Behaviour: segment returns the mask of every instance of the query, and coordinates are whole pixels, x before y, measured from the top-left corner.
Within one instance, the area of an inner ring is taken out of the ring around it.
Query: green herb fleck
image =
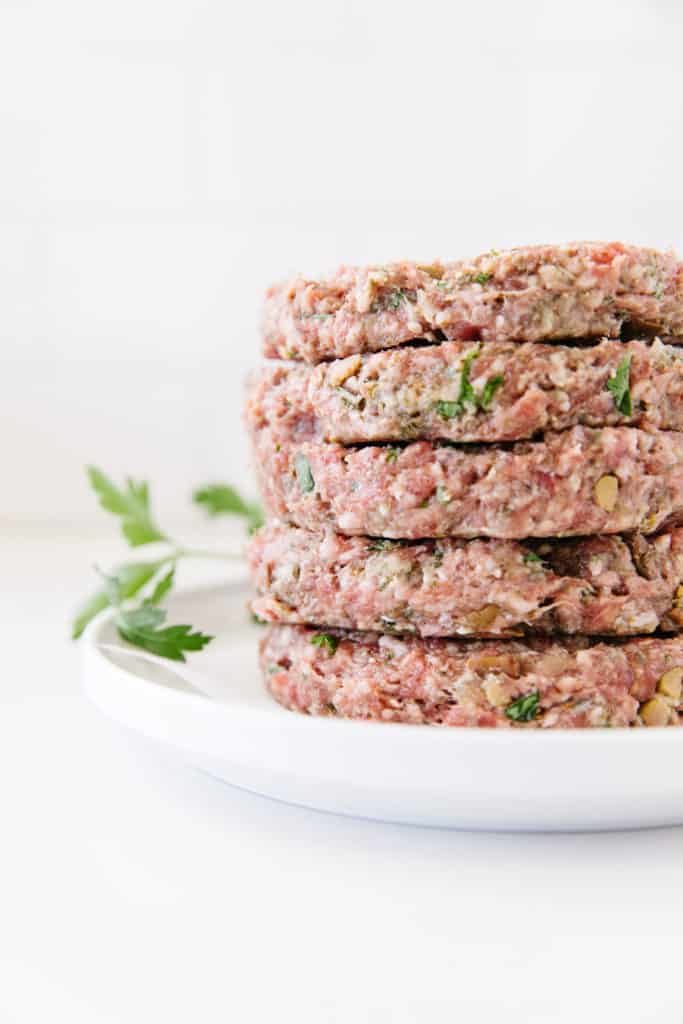
[[[491,404],[496,392],[504,383],[504,376],[498,375],[491,378],[487,379],[479,399],[479,407],[484,411],[488,410]]]
[[[487,379],[479,396],[474,390],[470,381],[470,373],[472,363],[479,353],[479,348],[470,351],[465,357],[460,373],[460,387],[458,396],[456,400],[439,400],[436,404],[437,414],[442,418],[448,420],[463,414],[465,410],[465,405],[468,401],[476,410],[487,411],[490,407],[496,392],[504,383],[504,378],[501,374]]]
[[[472,364],[479,354],[479,346],[465,355],[460,372],[460,391],[457,400],[458,404],[463,408],[465,403],[469,401],[476,407],[477,403],[477,398],[470,381],[470,373]]]
[[[310,642],[315,646],[321,649],[326,649],[330,655],[334,655],[337,649],[339,641],[336,637],[328,633],[318,633],[313,636]]]
[[[398,541],[380,538],[376,538],[369,541],[368,545],[368,549],[372,551],[390,551],[400,547],[400,543]]]
[[[543,565],[544,561],[537,553],[532,551],[529,551],[524,554],[523,559],[524,564],[539,564]]]
[[[304,455],[300,454],[295,457],[295,470],[299,486],[302,493],[309,493],[314,490],[315,484],[309,461]]]
[[[622,359],[617,368],[615,375],[608,380],[606,384],[606,389],[612,394],[615,406],[620,413],[627,416],[632,415],[632,405],[630,389],[630,377],[631,355],[629,354]]]
[[[394,462],[397,460],[399,453],[399,449],[393,448],[389,448],[386,452],[385,458],[387,462]]]
[[[445,420],[449,420],[461,414],[463,411],[458,402],[454,401],[439,400],[436,404],[436,410],[438,415]]]
[[[396,289],[386,298],[386,306],[388,309],[395,310],[400,306],[401,302],[406,301],[407,303],[407,299],[402,289]]]
[[[524,722],[529,722],[533,720],[539,709],[539,703],[540,693],[536,691],[525,695],[509,705],[505,710],[505,715],[513,721]]]
[[[487,283],[491,279],[493,275],[491,273],[481,272],[473,276],[472,280],[476,283],[483,285]]]

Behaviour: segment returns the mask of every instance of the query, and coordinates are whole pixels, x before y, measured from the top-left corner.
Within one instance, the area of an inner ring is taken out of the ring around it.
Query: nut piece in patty
[[[619,486],[619,482],[616,476],[612,475],[604,475],[598,481],[595,486],[595,498],[600,507],[608,512],[612,512],[616,506]]]

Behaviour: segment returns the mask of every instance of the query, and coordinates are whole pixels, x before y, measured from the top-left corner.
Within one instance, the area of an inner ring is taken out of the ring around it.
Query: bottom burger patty
[[[279,703],[290,709],[316,715],[337,715],[347,718],[449,726],[550,728],[678,725],[682,722],[683,638],[646,637],[624,642],[594,642],[582,637],[560,642],[548,639],[488,641],[427,640],[297,626],[271,626],[260,645],[261,662],[268,689]]]
[[[272,522],[256,533],[249,550],[250,569],[257,594],[252,607],[257,616],[270,622],[329,625],[340,628],[429,636],[504,636],[522,632],[603,635],[629,635],[664,630],[677,632],[683,625],[683,528],[676,528],[654,537],[596,537],[535,542],[443,539],[412,542],[341,536],[328,531],[311,531]]]

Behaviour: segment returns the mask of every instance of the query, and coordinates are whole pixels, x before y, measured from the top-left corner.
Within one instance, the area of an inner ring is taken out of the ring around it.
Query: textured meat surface
[[[332,631],[321,634],[304,626],[273,626],[268,628],[260,649],[262,667],[269,691],[284,707],[316,715],[334,714],[350,718],[450,726],[545,728],[632,726],[643,724],[678,725],[681,720],[680,676],[683,672],[683,638],[643,638],[620,643],[593,643],[588,640],[463,641],[429,640]]]
[[[535,246],[485,254],[471,261],[425,264],[404,262],[363,268],[343,267],[326,279],[312,280],[300,277],[272,288],[267,292],[263,324],[264,352],[267,356],[314,362],[393,347],[416,338],[437,340],[536,341],[604,336],[618,337],[626,320],[631,326],[676,335],[683,332],[683,268],[674,254],[619,243],[586,242],[555,246]]]
[[[330,528],[345,534],[404,539],[487,536],[505,539],[639,532],[652,533],[683,515],[683,434],[668,432],[650,433],[627,427],[596,429],[576,427],[569,431],[548,435],[541,441],[516,443],[506,448],[459,448],[431,442],[415,442],[402,447],[369,446],[348,449],[332,443],[278,443],[266,429],[253,437],[260,486],[270,515],[306,528]]]
[[[246,409],[247,424],[252,431],[267,427],[281,440],[322,440],[347,444],[418,439],[463,442],[490,442],[526,439],[541,431],[559,431],[576,425],[601,426],[631,425],[652,429],[683,430],[683,351],[660,342],[604,340],[590,347],[503,342],[476,344],[460,341],[422,347],[407,347],[310,366],[276,361],[265,365],[251,377]],[[630,400],[620,402],[606,384],[617,379],[619,368],[625,368]]]
[[[336,628],[425,636],[504,636],[522,632],[600,635],[649,633],[659,628],[679,630],[678,592],[683,576],[683,529],[676,529],[655,538],[598,537],[530,544],[496,540],[429,540],[411,543],[342,536],[326,531],[309,531],[272,522],[259,531],[250,543],[249,564],[257,596],[252,605],[256,615],[269,622],[328,625]]]

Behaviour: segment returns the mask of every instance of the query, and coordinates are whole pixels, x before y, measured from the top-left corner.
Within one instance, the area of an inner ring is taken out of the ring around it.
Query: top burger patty
[[[521,247],[500,253],[492,251],[471,261],[425,264],[406,262],[360,268],[342,267],[334,274],[319,281],[299,277],[267,291],[263,330],[265,355],[315,362],[389,348],[421,337],[429,340],[538,341],[601,336],[619,337],[625,321],[637,329],[675,335],[683,332],[683,266],[673,254],[620,243],[586,242],[554,246]]]

